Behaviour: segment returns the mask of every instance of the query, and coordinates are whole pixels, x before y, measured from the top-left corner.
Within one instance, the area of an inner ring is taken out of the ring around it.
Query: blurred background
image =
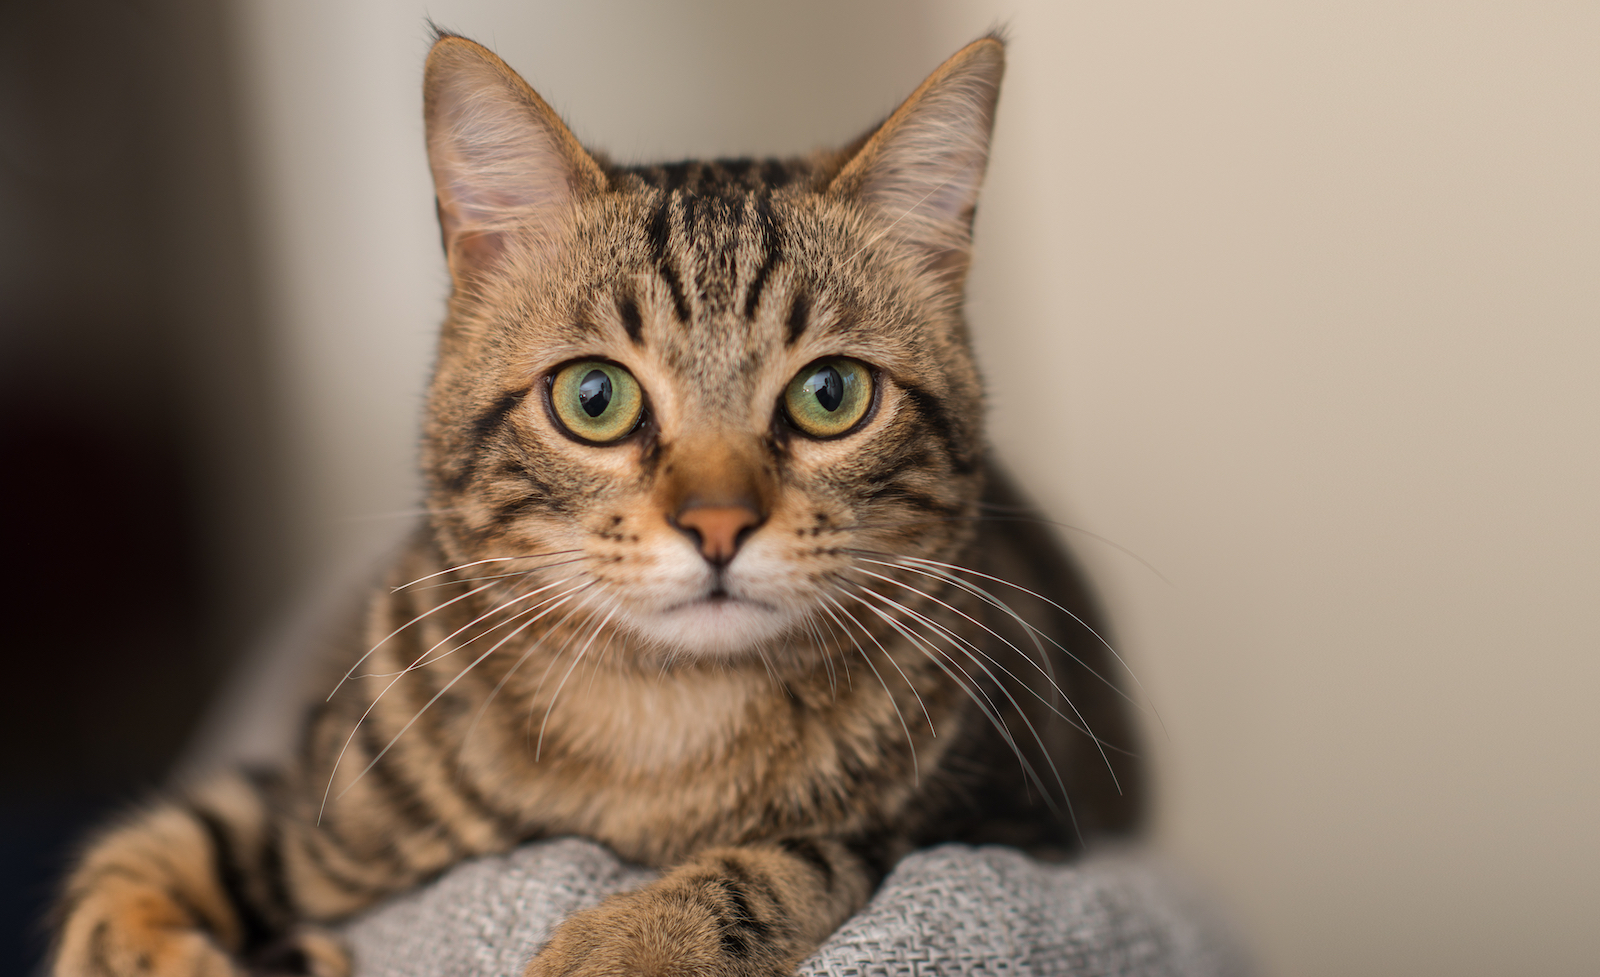
[[[544,3],[531,0],[6,0],[0,48],[0,412],[6,519],[6,681],[0,719],[0,972],[26,973],[42,947],[36,919],[71,837],[159,782],[203,723],[218,723],[217,690],[261,681],[243,663],[393,541],[415,517],[414,434],[446,286],[418,109],[427,17],[494,47],[570,119],[581,138],[624,159],[795,152],[853,137],[887,112],[951,51],[999,22],[1010,26],[1011,60],[980,219],[970,310],[991,389],[993,440],[1088,564],[1167,732],[1150,725],[1159,797],[1153,840],[1216,895],[1271,975],[1593,973],[1600,960],[1600,707],[1600,515],[1600,7],[1592,3],[1217,0],[1214,4],[863,0]]]

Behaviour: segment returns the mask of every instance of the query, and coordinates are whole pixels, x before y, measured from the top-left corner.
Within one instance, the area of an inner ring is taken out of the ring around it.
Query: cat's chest
[[[852,702],[848,689],[811,704],[762,673],[709,670],[698,675],[653,677],[606,676],[550,716],[558,758],[541,762],[531,786],[535,820],[548,831],[578,833],[601,840],[626,857],[648,863],[669,862],[700,845],[735,842],[764,834],[870,822],[905,803],[915,783],[890,759],[902,741],[889,738],[889,731],[903,733],[892,713],[878,718],[868,702]],[[918,743],[930,760],[940,752],[935,741]]]
[[[724,762],[755,729],[762,713],[771,709],[771,690],[761,688],[754,676],[735,670],[709,670],[684,674],[608,673],[597,675],[587,689],[558,705],[551,718],[565,754],[582,764],[604,766],[612,778],[628,781],[675,776]]]

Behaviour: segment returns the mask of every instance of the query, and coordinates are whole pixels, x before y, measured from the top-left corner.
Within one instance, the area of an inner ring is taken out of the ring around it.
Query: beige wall
[[[429,346],[444,290],[417,114],[424,13],[498,48],[594,143],[631,157],[800,149],[853,134],[895,103],[946,53],[1001,19],[1012,26],[1012,63],[983,212],[971,310],[993,390],[995,441],[1054,515],[1066,522],[1111,602],[1120,637],[1161,712],[1159,838],[1230,905],[1272,974],[1580,974],[1600,963],[1600,795],[1596,589],[1600,581],[1600,179],[1600,7],[1591,3],[1247,2],[1068,5],[1048,2],[586,4],[237,0],[254,124],[258,207],[270,226],[279,370],[293,403],[304,566],[326,565],[390,532],[416,500],[410,452]]]

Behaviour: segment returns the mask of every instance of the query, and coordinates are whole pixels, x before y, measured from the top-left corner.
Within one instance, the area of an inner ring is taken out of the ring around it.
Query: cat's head
[[[967,544],[982,477],[981,393],[961,312],[973,210],[984,169],[1003,59],[1001,42],[985,37],[952,56],[880,127],[843,150],[792,160],[696,162],[624,169],[586,150],[538,95],[495,55],[465,38],[443,36],[428,58],[425,92],[428,143],[453,291],[429,405],[423,454],[435,530],[449,560],[478,565],[492,595],[527,610],[557,599],[636,638],[634,646],[699,657],[748,655],[840,612],[839,576],[882,553],[948,560]]]

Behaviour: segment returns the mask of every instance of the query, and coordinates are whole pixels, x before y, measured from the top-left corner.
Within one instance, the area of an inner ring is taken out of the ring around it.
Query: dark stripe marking
[[[353,877],[334,867],[329,861],[319,845],[315,843],[306,843],[299,847],[300,852],[308,858],[322,874],[322,879],[340,888],[351,895],[368,898],[383,893],[382,889],[358,878]],[[330,846],[341,849],[345,857],[351,861],[361,861],[349,851],[342,841],[328,831],[322,831],[310,836]]]
[[[509,415],[526,396],[531,388],[525,388],[505,394],[473,422],[466,437],[463,453],[466,460],[449,482],[449,488],[456,491],[463,489],[471,479],[478,467],[480,454],[489,440],[505,422]]]
[[[923,492],[908,488],[896,481],[887,484],[879,485],[862,493],[863,498],[875,503],[898,501],[923,512],[934,513],[947,517],[962,515],[963,511],[961,506],[943,501]]]
[[[797,292],[793,298],[787,318],[786,345],[792,346],[804,332],[809,323],[810,315],[810,303],[808,297],[802,292]]]
[[[271,797],[280,784],[278,776],[272,771],[254,769],[245,771],[246,779],[256,793],[263,810],[265,824],[260,863],[261,873],[267,889],[267,895],[275,907],[280,907],[289,915],[294,915],[295,908],[287,882],[282,850],[282,831],[278,822],[272,815]]]
[[[764,193],[753,197],[754,217],[762,232],[763,261],[756,271],[747,289],[744,310],[744,318],[752,321],[757,310],[767,279],[781,257],[781,249],[769,195]]]
[[[522,839],[521,826],[515,818],[491,805],[468,775],[468,771],[461,765],[459,751],[448,749],[441,751],[437,759],[444,769],[445,782],[453,788],[457,797],[481,820],[492,826],[502,841],[508,844]],[[476,710],[476,704],[469,707],[462,698],[447,692],[433,709],[423,714],[428,727],[427,737],[430,742],[445,742],[448,735],[444,727],[461,718],[469,708]]]
[[[211,844],[216,875],[232,908],[238,917],[243,935],[243,950],[249,952],[269,943],[277,936],[277,929],[250,897],[245,879],[249,867],[242,863],[234,842],[223,823],[215,816],[197,807],[191,807],[190,812],[207,833]]]
[[[746,887],[738,881],[726,879],[712,881],[709,886],[720,891],[723,897],[718,903],[714,911],[720,930],[720,939],[724,952],[739,959],[748,959],[752,954],[752,940],[761,941],[770,935],[772,928],[758,918],[751,905]]]
[[[420,835],[434,834],[448,843],[454,852],[459,849],[453,832],[434,830],[441,827],[448,828],[448,823],[438,815],[408,780],[403,777],[394,752],[390,752],[371,765],[366,774],[389,802],[391,811],[398,816],[408,831]],[[373,724],[362,724],[360,742],[368,757],[375,757],[384,746],[375,739],[378,735]],[[390,846],[393,862],[403,870],[411,868],[399,855],[399,846]]]
[[[90,956],[94,964],[102,972],[108,975],[114,974],[107,947],[107,933],[110,923],[102,919],[93,929],[89,938]]]
[[[976,470],[977,464],[972,447],[964,438],[960,438],[954,425],[940,400],[926,391],[912,384],[900,383],[903,392],[925,422],[945,445],[949,453],[953,470],[960,474],[970,474]]]
[[[687,324],[690,320],[690,312],[681,282],[672,265],[669,251],[670,233],[668,211],[672,198],[670,194],[663,194],[661,202],[651,219],[647,233],[654,261],[673,298],[674,308],[680,322]]]
[[[832,891],[835,880],[835,872],[832,865],[817,845],[808,838],[787,838],[779,841],[780,848],[816,869],[822,877],[825,891]]]
[[[638,346],[643,346],[642,329],[642,317],[637,303],[632,296],[623,296],[619,302],[618,310],[625,331],[631,341]]]

